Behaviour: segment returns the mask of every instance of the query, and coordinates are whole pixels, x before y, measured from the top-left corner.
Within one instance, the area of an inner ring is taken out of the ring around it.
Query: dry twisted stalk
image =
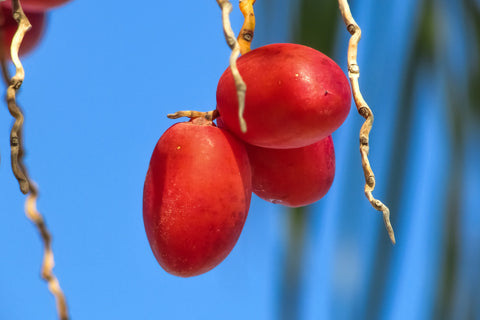
[[[42,215],[36,210],[36,200],[38,196],[37,189],[30,179],[23,163],[23,147],[22,138],[23,116],[22,112],[16,102],[16,93],[21,86],[25,75],[24,70],[18,55],[19,49],[25,34],[32,26],[24,13],[19,0],[12,0],[12,6],[13,16],[18,24],[18,28],[12,40],[11,49],[11,59],[15,66],[16,72],[14,76],[10,79],[7,66],[4,59],[2,59],[2,70],[5,80],[9,85],[7,89],[7,100],[8,108],[15,121],[12,127],[10,140],[11,144],[11,156],[12,170],[19,183],[22,193],[27,194],[25,205],[26,216],[34,223],[41,236],[44,246],[44,256],[42,266],[42,277],[47,283],[49,289],[54,296],[56,301],[58,315],[61,320],[68,320],[68,310],[65,297],[61,289],[58,281],[53,272],[54,262],[53,252],[51,246],[51,236],[45,224]]]
[[[23,11],[18,0],[12,0],[12,6],[13,16],[18,24],[18,28],[12,40],[11,49],[11,58],[16,68],[16,72],[9,82],[9,85],[7,89],[7,102],[9,111],[15,119],[11,132],[10,140],[11,148],[11,156],[12,170],[18,181],[22,193],[27,194],[29,191],[29,183],[22,160],[23,156],[22,141],[22,130],[24,118],[20,108],[17,106],[15,98],[16,92],[21,86],[24,79],[24,70],[22,65],[18,56],[19,48],[25,34],[31,27],[30,23]]]
[[[360,130],[360,149],[365,180],[365,195],[373,207],[377,210],[382,212],[385,225],[389,236],[393,244],[395,244],[395,238],[393,228],[390,222],[390,212],[387,206],[380,201],[374,198],[372,193],[375,187],[375,178],[368,159],[369,147],[369,134],[372,127],[374,118],[371,110],[361,94],[358,81],[359,75],[359,68],[356,57],[358,44],[361,37],[361,30],[355,21],[351,13],[347,0],[338,0],[339,6],[343,19],[348,31],[352,35],[349,42],[348,53],[348,72],[352,87],[353,97],[359,114],[366,119]]]
[[[240,123],[240,127],[242,132],[247,132],[247,126],[243,115],[245,107],[245,97],[247,88],[245,83],[242,78],[239,72],[236,64],[236,60],[240,54],[240,46],[231,27],[229,16],[232,10],[232,6],[229,0],[217,0],[217,2],[220,7],[222,11],[222,19],[224,32],[226,41],[229,46],[232,50],[230,57],[230,67],[232,72],[236,87],[237,91],[238,103],[238,114]]]
[[[44,245],[44,255],[41,274],[43,279],[47,282],[49,290],[54,296],[56,300],[58,317],[62,320],[68,320],[68,310],[66,300],[57,278],[56,277],[53,272],[54,262],[54,257],[51,245],[51,236],[44,222],[42,215],[36,210],[36,202],[38,195],[37,189],[34,183],[30,182],[30,190],[25,203],[25,211],[27,216],[36,226],[42,238]]]

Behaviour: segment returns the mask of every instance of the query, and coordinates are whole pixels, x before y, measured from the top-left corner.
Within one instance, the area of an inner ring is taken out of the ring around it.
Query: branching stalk
[[[10,50],[11,54],[11,59],[15,67],[16,71],[14,76],[10,78],[8,67],[4,58],[1,64],[3,77],[8,85],[6,98],[9,110],[11,114],[15,119],[11,132],[10,138],[11,148],[11,158],[12,170],[19,183],[21,192],[27,195],[25,206],[26,216],[34,223],[42,239],[44,246],[44,255],[41,274],[43,279],[47,282],[49,290],[55,297],[59,319],[64,320],[68,320],[68,310],[65,297],[61,289],[58,281],[53,272],[54,262],[54,257],[51,245],[51,236],[45,224],[42,215],[36,210],[36,201],[38,196],[38,192],[34,183],[29,179],[27,170],[23,162],[23,144],[22,135],[23,121],[24,117],[21,109],[16,102],[16,94],[23,82],[25,74],[23,67],[19,58],[19,49],[26,32],[31,28],[31,24],[24,13],[19,0],[12,0],[12,5],[13,17],[17,21],[18,25],[17,31],[13,37]]]
[[[225,37],[227,43],[232,51],[230,57],[230,66],[234,80],[237,92],[238,104],[238,113],[241,131],[246,133],[247,129],[247,126],[243,115],[245,107],[245,97],[247,88],[245,83],[242,78],[239,72],[236,64],[236,60],[240,54],[240,46],[231,27],[229,16],[232,10],[232,6],[229,0],[216,0],[221,9],[222,13],[222,20]]]
[[[389,236],[393,244],[395,244],[395,235],[390,220],[390,212],[387,206],[383,204],[380,200],[375,199],[373,195],[373,191],[375,187],[375,178],[368,159],[369,147],[369,134],[372,128],[374,117],[372,111],[362,96],[359,86],[359,80],[360,72],[357,60],[357,50],[361,35],[361,29],[355,21],[351,13],[347,0],[338,0],[340,10],[345,24],[351,36],[348,49],[348,73],[352,88],[353,97],[359,114],[366,119],[360,130],[360,150],[365,180],[365,195],[373,207],[377,210],[382,212],[385,225]]]

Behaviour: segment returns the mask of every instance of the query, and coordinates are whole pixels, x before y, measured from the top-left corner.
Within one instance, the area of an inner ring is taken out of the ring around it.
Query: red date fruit
[[[270,148],[297,148],[312,144],[328,136],[342,124],[349,113],[351,101],[350,87],[347,79],[340,67],[332,60],[320,52],[305,46],[294,44],[272,44],[255,49],[240,57],[237,61],[239,71],[247,86],[244,117],[247,125],[247,133],[242,133],[239,126],[237,94],[231,70],[227,69],[220,78],[217,89],[217,108],[227,128],[243,140],[254,145]]]
[[[36,47],[42,37],[44,32],[46,16],[44,12],[35,12],[25,11],[25,14],[28,18],[32,26],[32,28],[26,33],[19,50],[19,55],[24,55],[28,53]],[[18,27],[17,23],[13,18],[11,9],[2,2],[0,5],[0,38],[2,42],[3,52],[4,57],[10,59],[10,48],[12,39]]]
[[[201,118],[188,122],[178,123],[169,128],[160,138],[153,152],[145,181],[143,199],[143,215],[146,232],[151,248],[159,264],[169,273],[183,277],[195,276],[207,272],[224,260],[236,244],[246,220],[251,198],[251,171],[248,158],[244,144],[228,132]]]
[[[21,4],[24,11],[26,10],[29,11],[41,12],[49,10],[62,5],[65,4],[71,0],[21,0]],[[11,0],[6,0],[5,3],[7,6],[11,7]]]
[[[321,199],[328,191],[333,183],[335,172],[335,155],[332,137],[328,136],[320,141],[308,146],[294,149],[270,149],[247,145],[247,149],[252,170],[252,178],[253,192],[261,198],[271,202],[291,207],[298,207],[311,204]]]

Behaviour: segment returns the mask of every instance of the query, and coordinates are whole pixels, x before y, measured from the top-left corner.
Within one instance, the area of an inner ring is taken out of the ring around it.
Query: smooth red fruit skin
[[[200,125],[193,122],[177,123],[168,129],[160,138],[153,152],[145,181],[143,199],[143,215],[146,232],[152,250],[159,264],[169,273],[183,277],[191,277],[207,272],[223,261],[233,248],[239,237],[247,216],[251,198],[251,171],[248,158],[244,144],[228,132],[213,125]]]
[[[329,136],[316,143],[305,147],[290,149],[274,149],[264,148],[248,145],[247,148],[252,170],[252,180],[253,192],[261,198],[270,202],[291,207],[298,207],[311,204],[321,199],[329,190],[333,182],[335,174],[335,155],[332,137]]]
[[[225,71],[219,81],[217,89],[217,108],[224,121],[227,128],[243,140],[254,145],[271,148],[296,148],[312,144],[331,134],[343,123],[349,113],[351,102],[350,86],[346,77],[338,65],[332,60],[320,52],[305,46],[294,44],[273,44],[255,49],[240,57],[237,61],[239,71],[247,86],[244,117],[247,125],[247,133],[242,133],[239,126],[237,94],[230,68]]]
[[[30,30],[26,32],[25,36],[20,47],[19,54],[24,55],[28,53],[34,49],[40,41],[44,33],[46,21],[46,15],[42,12],[32,12],[24,10],[25,14],[28,18],[32,26]],[[10,59],[10,48],[12,39],[17,29],[18,25],[16,21],[13,18],[11,9],[3,3],[0,4],[0,40],[2,41],[1,45],[3,46],[3,52],[4,57]]]
[[[27,10],[29,11],[40,12],[46,11],[65,4],[71,0],[21,0],[21,4],[24,11]],[[5,3],[7,6],[11,8],[11,0],[6,0]]]

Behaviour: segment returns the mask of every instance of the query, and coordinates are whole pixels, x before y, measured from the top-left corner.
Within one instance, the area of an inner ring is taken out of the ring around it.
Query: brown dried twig
[[[236,64],[236,60],[240,54],[240,46],[231,27],[229,16],[232,10],[232,6],[229,0],[217,0],[217,2],[220,7],[222,11],[222,22],[226,41],[229,46],[232,50],[230,57],[230,66],[235,83],[237,91],[238,103],[238,113],[241,131],[246,133],[247,129],[247,126],[243,115],[245,107],[245,97],[247,88],[245,83],[242,78],[239,72]]]
[[[14,76],[10,78],[7,65],[4,58],[1,64],[3,77],[8,85],[6,98],[9,111],[15,119],[11,132],[10,138],[11,148],[11,158],[12,170],[19,183],[22,193],[27,194],[25,205],[26,216],[34,223],[41,236],[44,247],[44,255],[41,274],[43,279],[47,282],[49,289],[54,296],[56,301],[59,319],[64,320],[68,319],[68,310],[65,297],[61,289],[58,281],[53,272],[54,262],[54,257],[51,245],[51,236],[45,224],[42,215],[36,210],[36,200],[38,196],[38,192],[34,183],[29,179],[27,171],[23,161],[23,142],[22,137],[23,119],[24,119],[22,111],[16,102],[16,94],[23,82],[25,74],[18,53],[21,44],[26,32],[31,28],[31,24],[24,13],[19,0],[12,0],[12,6],[13,16],[19,25],[13,38],[10,50],[11,54],[11,59],[15,67],[16,71]]]
[[[29,183],[22,160],[23,156],[22,141],[22,130],[24,118],[22,113],[16,102],[16,93],[22,84],[25,76],[23,67],[18,55],[19,49],[25,34],[31,27],[30,23],[23,11],[18,0],[12,0],[12,6],[13,16],[18,24],[18,28],[13,38],[10,50],[12,62],[14,63],[16,70],[16,74],[8,81],[9,85],[7,89],[7,102],[9,111],[15,119],[11,132],[10,138],[12,171],[17,179],[22,193],[27,194],[29,191]]]
[[[373,124],[374,118],[373,113],[364,99],[360,91],[358,79],[360,74],[357,62],[357,50],[359,41],[361,37],[361,29],[355,21],[351,13],[347,0],[338,0],[340,10],[345,24],[351,36],[348,49],[348,73],[352,87],[353,97],[359,114],[366,119],[360,130],[360,149],[365,180],[365,195],[373,207],[377,210],[382,212],[385,225],[389,236],[393,244],[395,244],[395,238],[393,228],[390,221],[390,212],[387,206],[380,201],[374,198],[372,193],[375,187],[375,178],[368,159],[369,147],[369,134]]]

